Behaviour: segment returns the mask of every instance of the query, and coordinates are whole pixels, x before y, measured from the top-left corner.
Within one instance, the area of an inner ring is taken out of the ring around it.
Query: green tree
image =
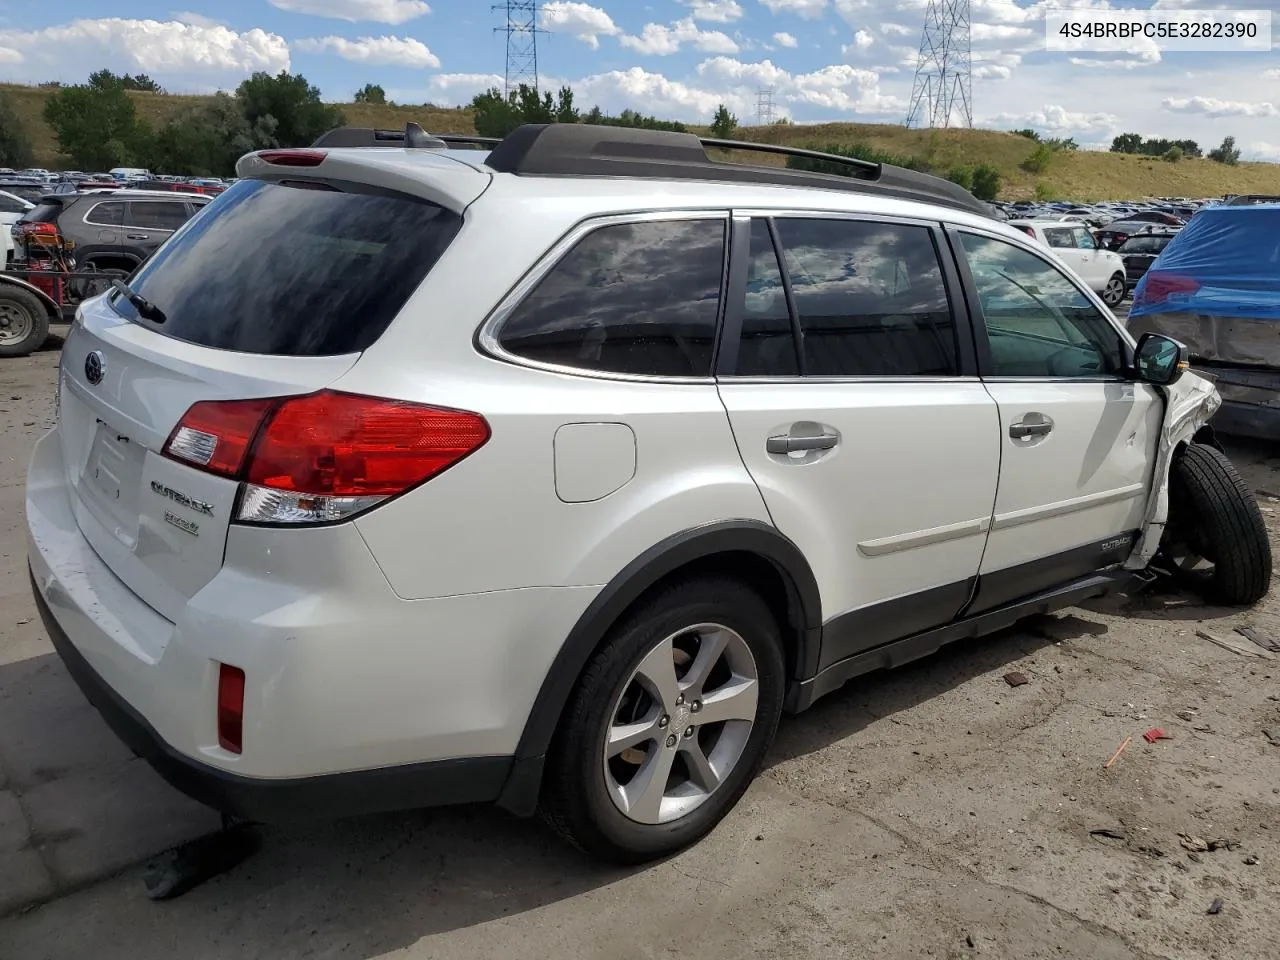
[[[973,186],[971,192],[979,199],[986,201],[993,201],[999,198],[1002,182],[1000,173],[993,165],[983,163],[974,167],[972,173]]]
[[[1143,143],[1143,137],[1135,133],[1124,133],[1113,138],[1110,151],[1119,153],[1132,154],[1138,153]]]
[[[144,152],[148,131],[137,119],[133,102],[121,84],[108,82],[63,87],[47,99],[44,110],[45,120],[53,130],[62,153],[68,155],[75,166],[90,170],[103,170],[127,164]]]
[[[1169,148],[1162,156],[1165,161],[1175,163],[1181,161],[1184,156],[1184,152],[1180,146],[1174,145]]]
[[[503,138],[523,122],[522,116],[513,94],[505,97],[498,88],[491,88],[483,93],[476,95],[471,102],[476,130],[480,136]]]
[[[1035,186],[1034,195],[1036,200],[1042,202],[1057,200],[1057,193],[1049,184],[1043,181],[1038,181]]]
[[[1047,143],[1041,143],[1035,149],[1021,164],[1023,170],[1033,173],[1042,173],[1046,171],[1054,158],[1056,152],[1054,148]]]
[[[283,71],[274,77],[264,72],[255,73],[237,88],[236,95],[246,120],[252,128],[263,129],[268,118],[274,125],[273,142],[258,145],[290,147],[307,146],[328,130],[342,125],[343,117],[339,108],[321,102],[319,90],[300,75],[293,75]]]
[[[157,93],[164,93],[163,88],[154,80],[145,74],[134,76],[127,74],[116,74],[107,69],[101,69],[90,74],[87,82],[90,87],[103,91],[117,89]]]
[[[972,192],[973,188],[973,172],[972,168],[964,166],[958,166],[951,169],[946,176],[948,180],[963,187],[964,189]]]
[[[383,104],[387,102],[384,88],[380,85],[372,83],[368,83],[354,94],[354,103]]]
[[[167,173],[192,176],[228,176],[234,174],[235,162],[243,155],[275,141],[274,117],[260,117],[256,125],[250,124],[236,99],[224,93],[217,93],[209,100],[173,118],[155,133],[148,161],[149,167]]]
[[[1053,150],[1069,152],[1078,150],[1078,145],[1073,138],[1052,138],[1043,142]]]
[[[737,119],[724,104],[720,104],[713,118],[711,125],[711,132],[716,139],[727,139],[731,138],[738,125]]]
[[[0,92],[0,165],[18,168],[31,166],[33,160],[33,149],[31,140],[19,119],[8,94]]]
[[[1229,136],[1224,138],[1222,145],[1208,152],[1208,158],[1217,162],[1234,166],[1239,162],[1241,152],[1235,145],[1235,137]]]
[[[562,86],[558,93],[555,111],[555,121],[561,123],[578,123],[581,118],[579,112],[574,106],[574,98],[573,91],[567,86]]]
[[[1037,142],[1040,140],[1040,136],[1034,129],[1027,128],[1010,131],[1014,134]]]

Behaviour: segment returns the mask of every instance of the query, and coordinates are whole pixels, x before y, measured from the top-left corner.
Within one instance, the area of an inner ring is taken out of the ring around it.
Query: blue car
[[[1154,331],[1179,340],[1188,346],[1195,372],[1215,382],[1224,404],[1212,424],[1221,432],[1280,441],[1280,202],[1248,205],[1222,205],[1202,209],[1163,250],[1135,288],[1127,326],[1135,336]]]

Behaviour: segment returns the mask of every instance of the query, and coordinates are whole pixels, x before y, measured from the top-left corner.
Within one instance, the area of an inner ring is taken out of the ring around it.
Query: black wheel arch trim
[[[515,755],[515,763],[498,804],[515,813],[528,816],[535,809],[540,788],[543,760],[577,679],[611,627],[636,600],[665,577],[691,563],[724,553],[748,553],[768,561],[780,574],[787,591],[788,608],[798,640],[791,665],[792,682],[811,677],[817,673],[822,620],[821,603],[816,579],[801,550],[774,527],[757,520],[741,519],[706,524],[679,532],[652,546],[621,570],[599,593],[573,627],[552,663],[529,715]]]

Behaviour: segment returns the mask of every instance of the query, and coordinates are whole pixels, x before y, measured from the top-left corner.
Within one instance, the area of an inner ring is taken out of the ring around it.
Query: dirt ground
[[[139,865],[76,883],[78,889],[0,921],[2,960],[173,960],[331,958],[704,958],[970,957],[1031,958],[1275,958],[1280,930],[1280,654],[1267,654],[1232,630],[1248,623],[1280,639],[1280,587],[1253,611],[1214,609],[1167,587],[1109,599],[954,649],[895,673],[863,677],[799,717],[785,719],[766,770],[735,812],[702,844],[666,862],[628,871],[597,867],[550,837],[540,826],[482,808],[420,812],[264,831],[262,851],[234,871],[168,904],[145,899]],[[56,350],[0,365],[0,551],[9,574],[3,588],[0,646],[9,665],[49,654],[38,625],[11,626],[33,615],[22,566],[21,470],[33,441],[50,419]],[[1231,454],[1260,496],[1274,544],[1280,542],[1280,450],[1236,442]],[[1229,639],[1243,654],[1203,640],[1197,630]],[[1014,689],[1001,676],[1015,669],[1030,679]],[[1172,738],[1148,744],[1141,735],[1155,726]],[[1227,843],[1209,852],[1180,836]],[[1109,769],[1103,765],[1127,737],[1133,740]],[[157,824],[153,854],[170,843]]]

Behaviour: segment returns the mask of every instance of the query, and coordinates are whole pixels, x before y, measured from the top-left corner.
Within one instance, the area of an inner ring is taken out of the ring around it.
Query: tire
[[[676,852],[703,837],[733,808],[757,773],[775,734],[783,703],[785,672],[780,630],[767,605],[750,589],[731,579],[701,578],[666,587],[639,605],[616,625],[580,676],[549,752],[540,807],[544,818],[559,835],[595,858],[621,864],[641,863]],[[697,698],[698,651],[714,637],[724,637],[724,654],[706,681],[707,703]],[[697,722],[712,711],[751,713],[746,676],[747,659],[755,669],[755,712],[749,728],[740,720]],[[607,759],[607,735],[636,720],[631,729],[647,728],[645,739]],[[636,671],[647,670],[659,675],[666,656],[673,659],[669,672],[672,684],[665,699],[648,694]],[[645,799],[656,795],[635,785],[660,781],[657,808]],[[689,701],[674,707],[664,703],[680,690],[691,691]],[[704,766],[689,764],[690,750],[713,759]],[[706,628],[706,638],[693,647],[694,628]],[[623,808],[628,791],[639,798],[627,813]],[[663,760],[651,770],[670,772],[641,776]],[[714,626],[728,629],[722,634],[709,630]],[[695,767],[705,772],[695,779]]]
[[[1106,305],[1113,308],[1119,305],[1124,299],[1127,292],[1126,278],[1123,274],[1116,272],[1109,280],[1101,296]]]
[[[1170,478],[1170,510],[1163,548],[1166,559],[1181,578],[1198,589],[1209,602],[1225,605],[1246,605],[1255,603],[1267,594],[1272,574],[1272,554],[1267,530],[1255,497],[1223,452],[1203,444],[1193,443],[1186,446],[1173,462]]]
[[[44,303],[34,294],[23,288],[0,282],[0,357],[25,357],[38,350],[45,342],[48,336],[50,319]]]

